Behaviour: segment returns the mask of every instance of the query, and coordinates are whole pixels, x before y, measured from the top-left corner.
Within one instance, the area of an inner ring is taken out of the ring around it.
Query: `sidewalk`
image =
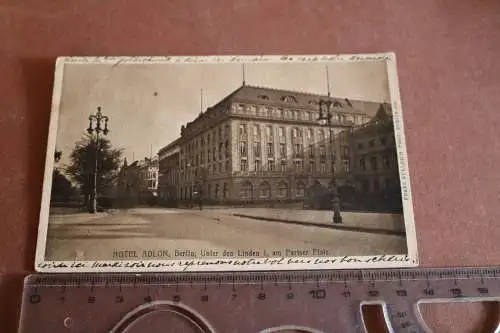
[[[283,209],[260,208],[237,208],[230,209],[233,216],[255,219],[259,220],[307,225],[334,229],[395,235],[405,236],[405,228],[402,214],[374,213],[348,212],[340,212],[343,219],[343,224],[333,224],[333,211],[328,211]]]

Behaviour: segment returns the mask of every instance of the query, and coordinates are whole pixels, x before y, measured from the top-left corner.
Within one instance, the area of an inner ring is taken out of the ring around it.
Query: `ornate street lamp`
[[[109,132],[108,125],[109,117],[102,114],[100,105],[99,106],[95,115],[90,115],[88,119],[89,119],[89,126],[86,131],[90,134],[93,134],[95,131],[96,136],[95,145],[95,156],[94,177],[93,186],[92,188],[91,213],[97,213],[97,192],[98,166],[99,140],[100,134],[107,135]],[[104,120],[104,128],[101,127]]]
[[[333,102],[328,95],[328,99],[320,99],[319,104],[319,114],[318,121],[320,125],[324,126],[328,126],[329,130],[330,144],[332,151],[332,161],[331,165],[332,179],[332,199],[333,221],[334,224],[342,224],[342,217],[340,213],[340,199],[337,184],[335,172],[334,160],[335,156],[334,139],[334,133],[332,123],[332,119],[333,115],[332,110]]]

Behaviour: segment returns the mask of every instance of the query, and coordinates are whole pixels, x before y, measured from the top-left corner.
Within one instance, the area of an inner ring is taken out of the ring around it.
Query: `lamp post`
[[[190,183],[189,194],[189,208],[193,208],[193,200],[194,182],[194,176],[193,178],[191,172],[189,172],[189,175],[191,179]],[[191,168],[193,165],[192,161],[190,160],[188,160],[187,165],[188,168]]]
[[[332,119],[333,115],[331,111],[333,104],[332,100],[329,98],[327,99],[320,99],[319,104],[319,113],[318,122],[324,126],[328,126],[329,130],[330,144],[332,151],[332,161],[331,165],[332,179],[332,199],[333,221],[334,224],[342,224],[342,217],[340,213],[340,199],[337,184],[334,165],[335,161],[334,149],[334,134],[332,124]]]
[[[109,132],[108,125],[109,117],[102,114],[101,107],[99,106],[96,113],[88,117],[89,121],[89,126],[86,131],[90,134],[93,134],[95,131],[96,136],[95,145],[95,159],[93,183],[92,191],[91,208],[91,213],[97,213],[97,189],[98,169],[99,139],[100,133],[106,136]],[[103,120],[104,122],[104,128],[101,127]]]

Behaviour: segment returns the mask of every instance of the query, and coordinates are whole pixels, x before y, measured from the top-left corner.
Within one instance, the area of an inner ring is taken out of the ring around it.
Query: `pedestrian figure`
[[[201,191],[198,195],[199,210],[201,210],[199,211],[203,210],[203,199],[201,193]]]

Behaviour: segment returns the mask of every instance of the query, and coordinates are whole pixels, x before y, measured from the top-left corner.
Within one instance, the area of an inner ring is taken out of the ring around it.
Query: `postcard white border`
[[[393,52],[384,53],[329,55],[219,56],[179,56],[123,57],[59,57],[56,61],[49,129],[45,165],[35,261],[36,272],[55,273],[98,272],[175,272],[188,271],[192,272],[215,271],[246,271],[352,269],[395,268],[419,266],[418,252],[406,147],[403,116],[397,71],[396,58]],[[119,65],[145,63],[151,64],[176,63],[240,63],[335,62],[365,62],[368,61],[386,61],[390,96],[393,113],[395,138],[402,193],[403,212],[408,253],[395,255],[390,254],[366,256],[275,258],[238,258],[163,260],[109,260],[87,261],[45,261],[46,244],[49,220],[50,200],[52,181],[53,159],[58,131],[59,110],[63,87],[65,64],[110,64]]]

